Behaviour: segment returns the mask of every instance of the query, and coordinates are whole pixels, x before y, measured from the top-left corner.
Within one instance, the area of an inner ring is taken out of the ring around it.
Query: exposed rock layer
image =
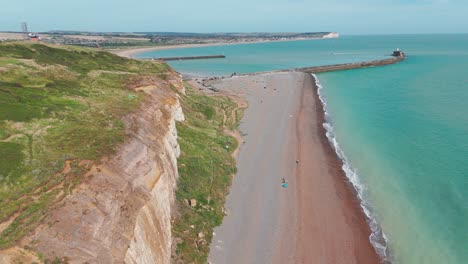
[[[149,77],[132,84],[133,88],[149,94],[139,110],[123,119],[128,134],[130,135],[114,156],[102,160],[100,164],[90,166],[83,182],[77,187],[63,200],[61,205],[48,217],[45,224],[36,230],[30,241],[35,241],[33,248],[49,259],[60,258],[72,263],[169,263],[171,252],[171,207],[175,198],[174,193],[178,176],[177,167],[177,160],[180,150],[177,141],[175,122],[185,120],[177,95],[173,87],[184,93],[181,77],[172,72],[165,81],[155,77]]]

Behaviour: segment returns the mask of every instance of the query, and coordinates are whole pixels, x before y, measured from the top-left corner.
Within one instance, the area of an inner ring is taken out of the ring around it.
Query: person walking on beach
[[[288,186],[288,183],[286,179],[284,178],[282,178],[282,182],[281,185],[284,189],[285,188]]]

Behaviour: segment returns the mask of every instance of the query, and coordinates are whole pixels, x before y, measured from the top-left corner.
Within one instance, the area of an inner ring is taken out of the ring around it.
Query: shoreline
[[[337,142],[334,134],[333,127],[327,119],[327,111],[326,102],[322,96],[321,91],[323,88],[320,82],[315,74],[313,74],[317,93],[317,97],[321,105],[323,117],[323,127],[325,132],[324,135],[328,142],[328,144],[334,153],[341,165],[343,174],[346,179],[346,181],[351,188],[361,210],[364,214],[371,233],[369,237],[370,242],[374,248],[382,263],[392,263],[392,254],[388,247],[388,241],[381,227],[373,215],[369,203],[362,198],[363,192],[362,194],[363,189],[358,176],[356,181],[356,175],[353,176],[354,172],[350,169],[351,167],[344,153]]]
[[[327,136],[327,131],[323,126],[327,122],[325,109],[320,97],[317,76],[308,74],[311,76],[317,117],[316,124],[316,128],[320,136],[321,143],[324,149],[326,149],[328,158],[330,162],[330,169],[333,170],[338,184],[342,189],[344,194],[348,197],[344,199],[349,207],[355,212],[351,212],[353,221],[359,218],[359,229],[365,236],[364,244],[371,244],[371,249],[367,248],[370,251],[367,260],[362,263],[370,263],[376,260],[378,264],[382,259],[378,255],[370,240],[372,232],[371,228],[367,221],[367,217],[361,206],[361,202],[356,189],[350,181],[342,168],[343,162],[337,154]]]
[[[370,241],[371,230],[361,206],[357,193],[342,169],[342,162],[331,145],[326,135],[326,131],[323,125],[325,121],[325,112],[318,94],[318,87],[314,76],[306,75],[307,82],[302,89],[299,117],[296,123],[297,143],[296,151],[300,161],[295,176],[297,180],[295,195],[298,219],[297,223],[291,223],[290,215],[283,215],[285,224],[296,224],[295,234],[282,234],[281,237],[286,239],[280,248],[289,243],[295,244],[295,248],[291,251],[279,251],[274,263],[380,263],[381,260]],[[319,165],[320,161],[328,173],[322,170],[321,173],[328,174],[328,180],[313,173]],[[322,188],[329,189],[333,184],[331,193],[316,195]],[[320,147],[321,151],[313,150],[314,140]],[[320,156],[314,153],[322,152]],[[341,221],[336,220],[341,217]]]
[[[328,38],[306,38],[304,39],[299,39],[277,40],[262,40],[247,42],[222,42],[214,43],[192,44],[182,44],[161,46],[145,47],[128,48],[120,49],[111,49],[107,50],[107,51],[120,56],[130,58],[136,58],[135,55],[146,52],[162,50],[178,49],[185,48],[209,47],[216,46],[228,46],[232,45],[253,44],[263,43],[280,42],[290,42],[294,41],[315,40],[322,40]]]
[[[317,92],[318,88],[312,75],[298,72],[285,72],[250,76],[243,76],[215,80],[212,84],[223,92],[229,92],[247,99],[249,104],[244,116],[241,127],[246,143],[242,145],[238,161],[238,170],[226,202],[228,214],[220,227],[216,228],[211,247],[209,260],[215,264],[228,263],[380,263],[379,258],[369,239],[371,231],[355,191],[341,167],[342,163],[329,142],[323,124],[325,120],[324,110]],[[290,185],[285,189],[278,186],[282,177],[286,177]]]

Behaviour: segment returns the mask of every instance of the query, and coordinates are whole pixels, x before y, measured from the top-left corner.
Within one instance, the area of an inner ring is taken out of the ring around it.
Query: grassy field
[[[220,225],[224,216],[223,209],[225,198],[231,184],[231,177],[236,173],[236,165],[232,153],[237,147],[238,143],[236,139],[223,133],[223,129],[236,129],[243,110],[238,107],[237,103],[226,97],[211,97],[203,95],[191,88],[187,88],[187,95],[180,98],[186,118],[185,122],[178,123],[177,127],[181,149],[181,155],[178,161],[178,168],[180,176],[177,193],[176,192],[178,213],[173,224],[173,235],[176,239],[176,254],[173,258],[173,263],[206,263],[214,227]],[[192,199],[196,199],[196,206],[191,205],[187,202]]]
[[[130,89],[128,84],[135,78],[156,74],[163,74],[169,70],[166,64],[125,59],[109,53],[79,47],[53,47],[39,44],[25,43],[0,43],[0,224],[0,249],[9,247],[33,229],[44,217],[53,204],[72,191],[86,169],[78,164],[83,160],[94,160],[114,152],[116,146],[124,141],[126,136],[121,118],[125,115],[137,109],[145,96]],[[67,162],[71,166],[70,170],[63,170]]]

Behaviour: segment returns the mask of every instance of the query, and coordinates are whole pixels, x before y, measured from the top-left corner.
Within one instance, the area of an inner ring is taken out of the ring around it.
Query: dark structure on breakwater
[[[178,57],[168,57],[156,58],[152,58],[152,60],[172,61],[177,60],[188,60],[207,59],[212,59],[225,58],[225,55],[210,55],[206,56],[196,56]]]
[[[405,56],[404,52],[400,51],[399,47],[397,50],[393,51],[392,56],[395,57]]]

